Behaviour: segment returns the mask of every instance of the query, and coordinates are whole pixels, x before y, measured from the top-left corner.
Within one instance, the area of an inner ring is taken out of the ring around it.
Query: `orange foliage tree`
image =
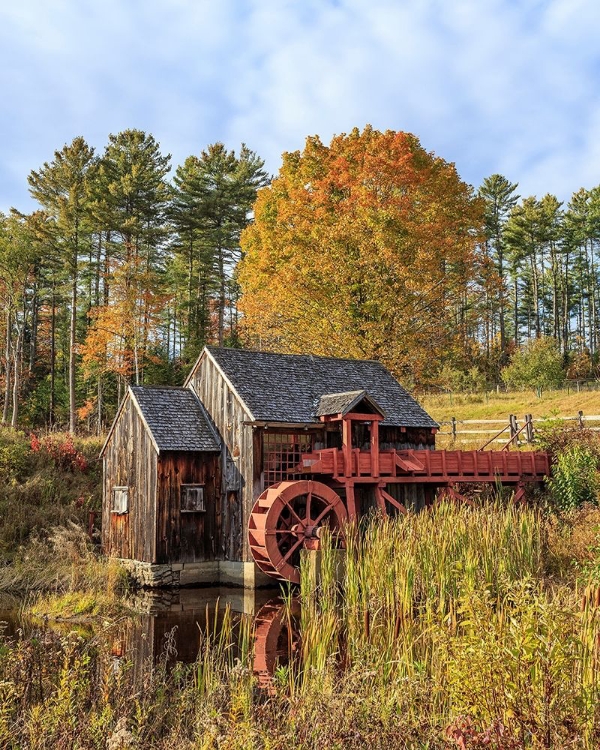
[[[465,361],[472,353],[478,326],[477,309],[480,287],[487,274],[481,248],[483,219],[482,204],[459,177],[453,165],[424,150],[415,136],[401,132],[379,132],[369,127],[335,137],[328,147],[316,137],[308,138],[303,152],[284,153],[281,170],[270,186],[260,190],[255,207],[255,220],[242,236],[243,258],[238,268],[246,343],[270,350],[379,359],[398,375],[411,380],[426,380],[440,365],[440,354]]]

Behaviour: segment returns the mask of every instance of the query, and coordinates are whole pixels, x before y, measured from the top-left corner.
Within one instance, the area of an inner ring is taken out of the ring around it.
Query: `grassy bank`
[[[0,665],[0,745],[8,747],[165,748],[279,748],[288,747],[485,748],[598,747],[600,740],[600,611],[597,607],[599,512],[590,508],[562,518],[547,517],[534,510],[493,504],[481,509],[440,505],[436,510],[394,521],[378,522],[350,534],[344,574],[338,583],[334,575],[338,558],[324,543],[323,578],[316,589],[304,567],[298,658],[277,670],[271,694],[259,689],[252,670],[251,623],[246,619],[236,635],[228,617],[222,630],[206,633],[197,663],[167,670],[168,654],[155,665],[113,661],[109,636],[85,642],[76,637],[45,633],[43,638],[4,647]]]
[[[31,435],[9,430],[0,430],[0,592],[16,594],[23,599],[30,614],[58,619],[80,618],[111,615],[121,610],[120,594],[125,585],[123,573],[115,563],[103,559],[87,533],[89,512],[101,510],[101,465],[98,459],[101,441],[94,438],[73,438],[67,434]]]
[[[0,429],[0,561],[11,561],[21,556],[23,546],[33,538],[45,538],[53,527],[66,525],[71,522],[87,528],[89,510],[99,511],[101,503],[101,464],[98,459],[101,442],[98,438],[71,438],[67,434],[59,433],[41,438],[6,429]]]

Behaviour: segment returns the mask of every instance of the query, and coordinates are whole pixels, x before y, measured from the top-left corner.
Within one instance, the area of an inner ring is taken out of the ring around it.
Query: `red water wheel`
[[[256,501],[249,518],[249,542],[253,556],[259,568],[274,578],[299,583],[300,552],[302,548],[317,548],[321,528],[328,527],[335,534],[341,535],[344,523],[347,517],[346,509],[339,495],[329,487],[321,483],[308,480],[282,482],[272,486],[263,492]]]

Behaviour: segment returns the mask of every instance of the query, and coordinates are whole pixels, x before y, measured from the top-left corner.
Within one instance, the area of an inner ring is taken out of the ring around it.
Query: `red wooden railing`
[[[353,449],[350,454],[351,465],[347,472],[342,451],[335,449],[325,449],[306,454],[299,465],[292,470],[297,473],[330,475],[336,478],[351,477],[363,479],[384,477],[392,482],[409,483],[456,481],[487,482],[498,480],[507,482],[530,481],[541,481],[550,474],[550,464],[548,454],[541,452],[415,450],[379,451],[379,470],[377,474],[373,472],[371,452]]]

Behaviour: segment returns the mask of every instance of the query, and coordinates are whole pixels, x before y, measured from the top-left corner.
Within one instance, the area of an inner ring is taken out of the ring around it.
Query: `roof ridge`
[[[356,362],[366,362],[386,367],[380,360],[360,358],[342,357],[331,355],[323,355],[308,353],[275,352],[245,348],[225,347],[220,347],[216,345],[206,345],[205,348],[210,351],[231,351],[252,354],[258,354],[271,356],[313,358],[325,360]]]

